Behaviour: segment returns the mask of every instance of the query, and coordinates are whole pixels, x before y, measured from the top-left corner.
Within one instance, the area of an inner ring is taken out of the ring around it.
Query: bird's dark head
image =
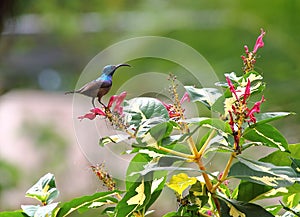
[[[112,65],[108,65],[103,68],[103,70],[102,74],[110,75],[112,76],[116,70],[117,69],[120,67],[125,66],[129,66],[130,68],[130,65],[125,63],[124,64]]]

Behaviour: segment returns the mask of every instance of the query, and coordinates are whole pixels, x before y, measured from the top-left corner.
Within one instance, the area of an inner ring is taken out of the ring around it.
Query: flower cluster
[[[126,92],[122,92],[121,94],[111,96],[108,104],[104,109],[96,108],[91,109],[90,111],[91,112],[77,118],[81,120],[85,119],[89,119],[92,120],[96,118],[96,116],[103,116],[109,118],[107,119],[111,119],[113,115],[113,113],[120,115],[124,114],[123,113],[123,107],[121,106],[127,94]]]
[[[102,181],[104,186],[105,186],[111,191],[115,189],[116,184],[109,173],[105,170],[103,162],[102,164],[97,164],[94,166],[93,164],[91,167],[92,171],[93,171],[100,181]]]
[[[170,118],[179,118],[181,117],[181,113],[178,108],[179,107],[174,104],[168,104],[164,102],[162,102],[162,103],[167,110]],[[181,105],[186,101],[190,102],[190,98],[187,92],[185,92],[185,93],[180,100],[180,105]],[[184,112],[184,109],[182,109],[182,112]]]
[[[245,122],[252,123],[256,123],[256,119],[254,115],[255,113],[259,113],[262,102],[264,102],[264,96],[262,96],[261,100],[255,103],[252,107],[253,108],[248,108],[247,102],[251,94],[251,82],[249,78],[248,79],[243,93],[242,94],[238,92],[238,91],[232,83],[228,76],[226,78],[229,88],[230,91],[233,96],[234,102],[231,106],[231,110],[228,110],[229,116],[229,122],[231,129],[233,133],[235,145],[235,149],[239,154],[240,150],[239,142],[242,134],[242,126]]]
[[[251,71],[254,69],[254,65],[256,62],[256,54],[259,48],[262,48],[264,45],[263,38],[265,34],[265,32],[262,28],[261,30],[261,34],[258,37],[254,46],[253,50],[251,51],[249,51],[249,49],[247,45],[244,46],[246,56],[242,55],[241,57],[243,61],[244,66],[243,69],[244,73],[246,73]]]
[[[182,104],[186,101],[190,102],[190,97],[186,91],[185,93],[179,101],[179,96],[177,90],[178,85],[176,81],[177,78],[176,77],[174,74],[170,73],[168,79],[171,83],[169,87],[169,91],[172,97],[173,104],[169,104],[162,102],[162,103],[167,110],[170,118],[172,118],[176,120],[184,118],[183,117],[184,109],[182,108]]]

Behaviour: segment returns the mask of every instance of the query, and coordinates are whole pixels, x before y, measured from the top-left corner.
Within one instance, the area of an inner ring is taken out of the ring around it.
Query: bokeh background
[[[88,1],[70,0],[15,1],[15,2],[13,17],[6,18],[0,40],[0,211],[11,209],[19,209],[21,204],[35,202],[24,198],[25,191],[40,177],[48,172],[54,173],[61,193],[59,200],[65,201],[73,197],[95,192],[103,188],[89,168],[90,163],[78,145],[74,129],[74,118],[72,114],[72,97],[64,96],[64,91],[74,89],[81,73],[90,60],[105,48],[120,41],[140,36],[162,36],[178,40],[192,47],[204,56],[211,65],[219,78],[223,79],[223,73],[234,71],[241,74],[242,62],[240,58],[244,51],[243,47],[246,43],[251,49],[262,27],[267,33],[265,39],[265,47],[259,51],[256,67],[264,76],[267,86],[265,96],[267,100],[263,107],[263,111],[293,111],[298,114],[275,123],[276,127],[285,135],[291,144],[299,141],[300,102],[299,98],[300,86],[300,44],[299,40],[300,30],[300,0],[248,1],[231,0],[223,1],[184,1],[176,0],[170,1],[148,0],[141,1],[103,0],[92,0]],[[135,60],[131,73],[119,73],[111,92],[112,93],[131,77],[147,71],[166,73],[174,71],[183,77],[176,67],[166,61],[154,61],[150,59]],[[185,84],[192,85],[193,79],[180,80]],[[164,205],[168,207],[176,205],[175,199]],[[92,137],[88,128],[85,133],[87,138]],[[92,211],[85,216],[92,216]],[[99,72],[94,72],[96,77]]]

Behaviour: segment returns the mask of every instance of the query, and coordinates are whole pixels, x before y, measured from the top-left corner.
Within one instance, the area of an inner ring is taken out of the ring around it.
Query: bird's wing
[[[77,91],[76,92],[92,97],[97,97],[98,93],[101,88],[105,88],[110,87],[112,82],[111,81],[95,80],[88,83],[81,88]]]

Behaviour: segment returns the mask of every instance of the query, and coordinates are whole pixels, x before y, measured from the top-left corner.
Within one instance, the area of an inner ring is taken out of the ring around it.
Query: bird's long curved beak
[[[132,67],[130,65],[126,63],[121,63],[123,64],[119,64],[115,66],[115,70],[116,69],[120,67],[125,66]]]

